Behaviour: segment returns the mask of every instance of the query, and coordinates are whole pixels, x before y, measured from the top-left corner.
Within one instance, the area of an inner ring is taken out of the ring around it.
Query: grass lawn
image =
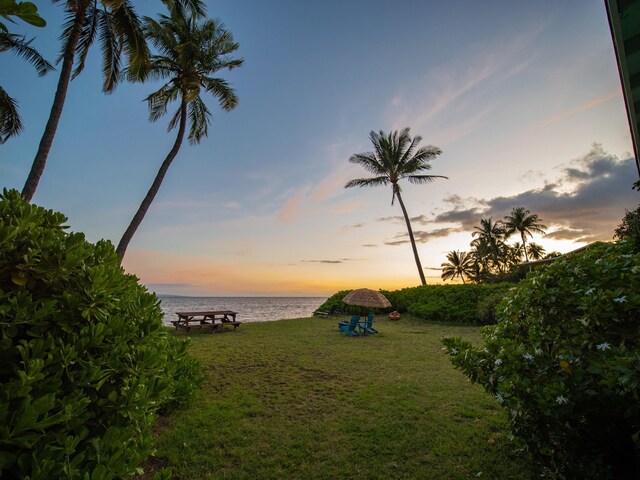
[[[507,440],[506,414],[489,395],[452,368],[439,340],[445,336],[459,336],[479,342],[479,327],[427,324],[405,315],[398,323],[381,317],[375,325],[381,333],[371,337],[351,338],[339,335],[336,317],[300,319],[242,325],[237,331],[220,334],[193,333],[190,352],[203,361],[205,380],[190,408],[160,419],[157,427],[158,463],[171,466],[179,479],[466,479],[471,478],[506,479],[533,479],[528,458],[514,452],[514,445]]]

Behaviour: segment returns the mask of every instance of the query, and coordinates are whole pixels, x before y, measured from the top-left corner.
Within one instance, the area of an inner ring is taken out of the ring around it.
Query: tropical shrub
[[[486,325],[495,324],[497,321],[497,310],[500,303],[506,295],[506,291],[501,291],[499,292],[490,294],[487,296],[479,300],[477,305],[476,314],[477,323],[481,325]]]
[[[486,324],[495,322],[495,315],[488,311],[489,305],[481,304],[487,297],[491,297],[490,302],[498,303],[514,284],[508,283],[498,284],[476,284],[436,285],[420,286],[391,291],[381,291],[388,299],[392,306],[384,309],[367,309],[379,313],[388,313],[395,310],[401,313],[408,312],[417,317],[425,320],[471,324]],[[342,300],[351,290],[344,290],[336,293],[327,299],[317,310],[322,311],[327,311],[334,305],[345,306]],[[346,312],[351,313],[358,313],[362,308],[355,306],[346,306]]]
[[[88,243],[81,233],[67,233],[63,215],[25,202],[16,191],[5,191],[0,197],[0,388],[0,477],[7,478],[51,479],[55,478],[100,480],[118,478],[132,474],[153,449],[149,429],[158,411],[187,402],[199,381],[199,365],[185,353],[186,345],[168,333],[162,325],[162,315],[156,297],[139,284],[135,276],[124,274],[111,242]]]
[[[484,346],[476,347],[458,338],[445,339],[444,343],[453,363],[473,381],[483,385],[509,413],[510,425],[514,436],[522,440],[537,460],[544,475],[551,478],[640,478],[640,253],[633,254],[631,242],[597,245],[582,253],[562,258],[530,275],[502,302],[497,325],[483,328]]]
[[[628,239],[632,242],[635,252],[640,252],[640,206],[632,211],[626,211],[621,223],[615,230],[614,238],[621,239]]]
[[[432,321],[472,324],[477,324],[490,321],[485,317],[479,317],[479,302],[492,295],[498,300],[514,285],[507,283],[499,284],[434,285],[424,287],[419,296],[409,307],[408,311],[417,317]]]

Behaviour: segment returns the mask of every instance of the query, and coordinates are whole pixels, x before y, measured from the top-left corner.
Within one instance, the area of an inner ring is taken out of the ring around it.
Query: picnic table
[[[221,326],[228,325],[233,326],[235,330],[242,323],[236,320],[237,312],[226,310],[219,310],[215,311],[181,312],[175,312],[179,319],[170,321],[176,329],[181,328],[185,329],[188,334],[192,328],[209,328],[214,331],[220,331]]]

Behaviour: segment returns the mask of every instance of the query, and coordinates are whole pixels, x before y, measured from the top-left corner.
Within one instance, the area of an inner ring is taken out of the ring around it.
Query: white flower
[[[562,395],[561,395],[556,398],[556,403],[560,405],[566,404],[570,401],[567,398]]]
[[[503,396],[499,393],[498,392],[495,396],[496,399],[498,403],[502,404],[504,401],[504,400]]]
[[[586,296],[587,295],[592,295],[595,290],[596,289],[592,287],[585,291]]]
[[[598,350],[603,351],[609,350],[611,347],[609,343],[605,342],[604,343],[598,344],[596,347]]]
[[[501,365],[503,363],[502,359],[499,358],[495,360],[494,363],[497,366]]]
[[[456,355],[460,352],[457,349],[453,348],[450,353],[452,355]]]
[[[626,302],[626,296],[620,296],[622,297],[615,298],[613,301],[618,303],[622,303]]]
[[[534,359],[534,358],[531,354],[527,353],[525,353],[524,355],[523,353],[523,358],[526,360],[530,361]]]

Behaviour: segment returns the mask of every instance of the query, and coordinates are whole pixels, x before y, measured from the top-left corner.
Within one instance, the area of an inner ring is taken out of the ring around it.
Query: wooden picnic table
[[[179,319],[171,321],[176,329],[181,328],[185,329],[188,334],[192,328],[210,328],[214,331],[225,325],[230,325],[234,327],[234,331],[242,323],[236,320],[237,312],[226,310],[219,310],[215,311],[180,312],[175,312]]]

